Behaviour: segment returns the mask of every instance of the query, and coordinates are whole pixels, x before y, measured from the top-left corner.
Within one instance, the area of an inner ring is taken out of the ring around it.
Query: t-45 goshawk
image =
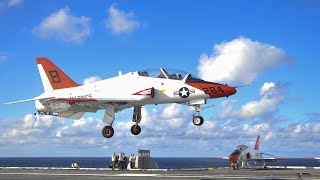
[[[39,57],[36,60],[44,89],[44,93],[37,97],[25,100],[7,103],[11,104],[29,101],[35,101],[36,114],[54,115],[66,118],[75,119],[79,119],[87,112],[96,112],[99,110],[105,110],[103,122],[109,124],[102,129],[102,134],[105,138],[109,138],[113,136],[114,132],[112,125],[115,119],[115,113],[127,108],[133,107],[133,120],[134,124],[131,129],[132,134],[137,135],[142,131],[139,125],[141,119],[141,107],[150,104],[160,104],[175,103],[186,104],[194,107],[195,111],[192,121],[194,125],[202,125],[204,120],[200,115],[201,108],[200,105],[205,104],[207,99],[231,96],[236,93],[236,87],[226,85],[202,80],[191,75],[190,73],[178,70],[160,68],[127,73],[123,75],[120,71],[118,76],[84,85],[79,85],[70,78],[47,58]]]

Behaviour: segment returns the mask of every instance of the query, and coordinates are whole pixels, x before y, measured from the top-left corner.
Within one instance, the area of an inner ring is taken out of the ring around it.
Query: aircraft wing
[[[101,98],[97,99],[81,98],[51,98],[50,101],[66,101],[70,103],[83,102],[93,102],[110,103],[129,103],[137,102],[141,101],[139,99],[131,98],[130,99],[126,98]]]
[[[259,159],[249,159],[248,161],[263,162],[274,162],[280,160],[286,160],[289,158],[263,158]]]
[[[49,101],[59,103],[68,103],[70,106],[69,111],[82,112],[96,112],[97,110],[106,109],[108,105],[113,105],[115,109],[115,113],[116,112],[120,111],[126,108],[132,107],[134,103],[138,103],[140,101],[139,99],[117,98],[110,98],[98,99],[78,98],[53,98],[44,101]]]

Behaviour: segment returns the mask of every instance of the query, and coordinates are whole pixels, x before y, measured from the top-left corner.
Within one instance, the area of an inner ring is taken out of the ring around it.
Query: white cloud
[[[262,95],[263,96],[266,92],[272,88],[273,88],[277,85],[273,82],[265,82],[261,88],[260,89],[260,95]]]
[[[115,130],[114,138],[108,139],[102,138],[101,131],[105,125],[102,120],[90,117],[77,120],[67,120],[62,118],[50,116],[42,116],[38,119],[30,114],[26,115],[22,120],[18,120],[19,123],[13,123],[9,126],[0,128],[3,133],[0,136],[0,143],[13,147],[16,145],[35,144],[39,145],[39,148],[44,149],[49,148],[45,146],[52,146],[71,149],[79,147],[86,149],[96,148],[96,149],[105,151],[106,142],[112,149],[109,151],[122,151],[129,148],[134,152],[138,148],[151,148],[148,146],[153,145],[157,146],[159,142],[164,143],[172,143],[170,139],[174,140],[187,132],[185,128],[190,126],[194,127],[191,123],[191,113],[190,109],[184,109],[182,105],[173,104],[168,106],[161,106],[160,110],[154,109],[149,110],[145,108],[142,109],[143,117],[141,124],[142,130],[141,134],[137,136],[132,135],[130,131],[131,126],[134,124],[131,120],[132,115],[131,114],[124,119],[117,119],[113,126]]]
[[[83,84],[85,85],[88,84],[98,81],[99,81],[103,79],[99,76],[91,76],[93,77],[89,77],[83,80]]]
[[[320,133],[320,123],[316,124],[313,128],[313,132],[318,133]]]
[[[89,18],[85,16],[76,17],[71,15],[69,7],[65,7],[53,13],[49,16],[43,19],[38,26],[37,26],[33,29],[33,33],[38,36],[44,38],[55,38],[60,39],[66,42],[77,43],[82,43],[90,34],[90,18]]]
[[[228,99],[221,102],[221,103],[217,105],[217,109],[219,113],[215,116],[219,119],[228,119],[233,113],[233,104],[237,101]]]
[[[91,156],[105,156],[114,152],[124,151],[128,154],[136,151],[137,148],[144,149],[150,149],[153,156],[208,156],[208,152],[214,156],[226,156],[239,144],[244,144],[253,145],[258,134],[263,138],[263,142],[259,145],[264,152],[281,156],[287,156],[288,149],[295,147],[297,142],[299,142],[299,149],[295,149],[296,153],[311,153],[310,155],[317,153],[316,149],[320,148],[318,134],[320,128],[319,124],[312,121],[298,124],[289,124],[285,127],[278,126],[271,122],[253,123],[242,123],[243,121],[235,120],[231,120],[227,122],[218,121],[214,121],[206,119],[203,125],[199,127],[194,126],[191,122],[192,111],[188,107],[175,104],[165,106],[157,105],[161,107],[152,109],[142,108],[143,118],[141,123],[142,131],[140,135],[135,136],[130,133],[130,129],[133,124],[130,120],[131,116],[131,110],[127,118],[117,119],[114,124],[115,135],[110,139],[106,139],[102,137],[101,130],[105,125],[100,118],[94,118],[90,117],[77,120],[66,120],[61,118],[49,116],[43,116],[37,119],[30,114],[27,115],[21,120],[13,122],[8,126],[0,126],[1,133],[0,136],[0,151],[4,152],[8,155],[14,156],[14,152],[19,154],[26,151],[25,149],[17,148],[25,145],[26,148],[31,147],[33,151],[47,152],[46,156],[55,156],[58,151],[67,156],[84,155]],[[270,147],[277,149],[276,153],[266,149]],[[11,148],[12,152],[2,150]],[[80,154],[74,154],[75,150],[78,153],[81,148]],[[51,148],[55,150],[51,152],[47,150]]]
[[[22,0],[4,0],[0,2],[0,8],[1,8],[8,7],[6,8],[14,7],[19,5],[24,1]]]
[[[20,121],[24,121],[23,122],[21,126],[19,122],[19,126],[14,126],[5,130],[1,138],[9,138],[6,143],[10,142],[14,144],[18,144],[33,143],[37,142],[38,138],[46,136],[51,137],[55,128],[61,125],[62,125],[59,120],[60,118],[49,116],[45,116],[38,118],[37,118],[31,114],[28,114],[24,116],[24,118]]]
[[[239,121],[239,114],[243,111],[243,107],[253,101],[250,101],[238,110],[233,107],[237,101],[233,100],[228,100],[222,102],[218,107],[216,117],[208,119],[203,112],[205,120],[204,124],[198,127],[193,125],[191,121],[193,110],[189,107],[177,104],[161,105],[142,108],[142,120],[140,124],[142,131],[138,136],[131,135],[130,127],[134,124],[131,120],[132,116],[132,110],[128,109],[123,112],[119,112],[113,126],[115,131],[114,137],[108,139],[102,138],[101,131],[105,125],[100,118],[86,117],[79,120],[68,120],[61,118],[49,116],[43,116],[38,119],[29,114],[19,120],[8,120],[0,119],[0,151],[5,152],[3,156],[13,156],[23,154],[27,150],[16,147],[32,147],[32,152],[43,152],[42,156],[56,156],[59,151],[61,155],[68,156],[105,156],[114,152],[124,151],[128,154],[136,151],[136,149],[150,149],[153,156],[225,156],[231,153],[234,147],[240,144],[245,144],[253,146],[256,138],[259,133],[263,140],[260,145],[263,152],[288,157],[288,151],[292,154],[300,154],[308,156],[315,155],[320,147],[320,139],[318,135],[320,131],[320,125],[311,115],[309,120],[302,121],[298,125],[292,121],[286,121],[283,127],[283,121],[278,121],[276,117],[267,118],[267,122],[262,120],[266,113],[270,113],[274,115],[276,108],[271,111],[266,110],[255,114],[254,118],[250,121]],[[257,92],[258,96],[256,100],[257,104],[263,104],[265,99],[269,99],[274,105],[278,107],[281,101],[276,101],[277,98],[283,99],[283,85],[278,83],[268,82],[263,84]],[[299,142],[299,148],[294,148],[297,142]],[[224,116],[219,114],[224,112]],[[79,155],[74,153],[79,151]],[[261,105],[258,107],[266,107]]]
[[[273,133],[270,131],[262,138],[266,141],[270,141],[269,140],[274,137]]]
[[[284,101],[285,95],[284,97],[283,87],[281,84],[277,84],[272,82],[269,83],[267,82],[261,87],[260,92],[260,96],[258,100],[252,101],[249,102],[243,105],[239,111],[234,114],[239,117],[245,119],[250,119],[263,116],[269,114],[271,114],[278,110],[278,106]]]
[[[265,134],[271,130],[271,127],[269,123],[262,123],[260,124],[251,125],[245,124],[243,127],[243,131],[252,136],[256,136],[258,134],[263,133]]]
[[[9,0],[8,2],[8,6],[11,7],[16,6],[22,3],[24,1],[22,0]]]
[[[284,102],[285,98],[285,92],[286,86],[285,84],[270,82],[265,82],[260,89],[260,93],[257,100],[253,100],[243,104],[239,110],[234,110],[233,105],[235,101],[227,100],[223,101],[219,107],[220,111],[216,117],[220,119],[235,118],[240,119],[252,120],[256,118],[262,118],[266,116],[272,117],[278,109],[280,104]]]
[[[288,62],[288,57],[283,50],[272,45],[266,44],[261,43],[257,41],[253,41],[247,38],[241,37],[230,41],[215,45],[213,54],[210,56],[206,54],[202,54],[199,61],[198,70],[199,76],[204,79],[210,81],[226,83],[237,81],[242,83],[249,84],[255,80],[259,74],[278,65],[283,64]]]
[[[128,12],[128,13],[118,8],[117,8],[116,4],[113,4],[109,7],[108,12],[108,16],[106,22],[106,28],[111,30],[113,34],[117,35],[129,33],[133,31],[138,28],[139,28],[139,24],[140,24],[136,18],[133,12]]]

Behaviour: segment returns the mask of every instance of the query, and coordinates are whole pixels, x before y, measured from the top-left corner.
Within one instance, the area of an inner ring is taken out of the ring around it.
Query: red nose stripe
[[[187,84],[198,89],[202,91],[208,95],[212,98],[226,97],[232,95],[236,93],[236,89],[233,87],[232,87],[225,85],[214,83],[207,82],[203,83],[193,83],[189,82],[185,84]]]

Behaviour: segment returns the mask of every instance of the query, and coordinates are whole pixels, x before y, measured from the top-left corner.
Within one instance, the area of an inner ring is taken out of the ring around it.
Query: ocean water
[[[77,162],[81,168],[104,168],[108,167],[110,162],[110,158],[106,157],[11,157],[7,158],[3,157],[0,160],[0,167],[70,167],[72,163]],[[167,169],[197,168],[220,167],[225,167],[230,165],[227,160],[216,158],[170,158],[166,158],[162,157],[160,158],[154,158],[158,163],[160,168]],[[297,158],[293,158],[291,159],[278,161],[276,162],[270,162],[266,165],[273,166],[295,166],[320,167],[320,160]],[[250,165],[256,165],[251,162]]]

